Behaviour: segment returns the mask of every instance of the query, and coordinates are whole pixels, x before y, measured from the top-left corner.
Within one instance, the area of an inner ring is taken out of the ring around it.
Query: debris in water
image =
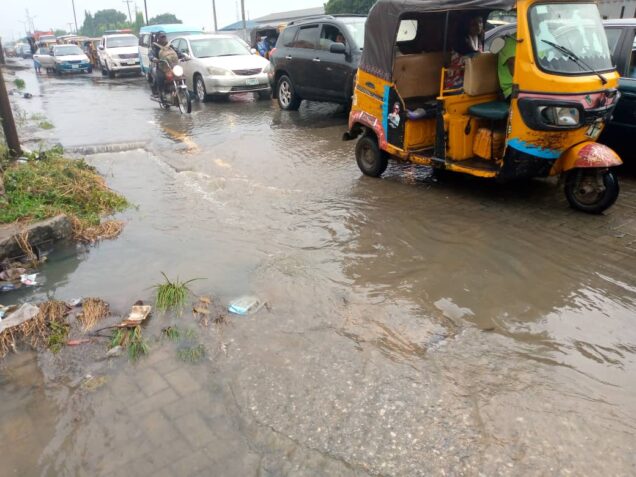
[[[91,329],[101,320],[110,315],[109,305],[104,301],[98,298],[88,298],[83,301],[82,308],[82,312],[77,317],[78,321],[82,324],[83,330],[87,331]]]
[[[264,302],[261,301],[258,297],[252,296],[244,296],[232,301],[229,306],[228,309],[229,312],[240,315],[247,315],[252,314],[257,312],[264,306]]]
[[[94,377],[88,373],[85,378],[81,385],[82,388],[89,391],[93,391],[103,386],[107,381],[106,376],[100,376]]]
[[[129,357],[132,361],[135,361],[143,355],[148,354],[149,350],[149,346],[143,338],[140,325],[133,328],[118,328],[113,336],[111,340],[111,348],[115,348],[118,346],[122,348],[127,348]]]
[[[80,298],[75,298],[77,299],[72,299],[67,302],[67,306],[70,308],[74,308],[80,306],[82,303],[82,299]]]
[[[18,267],[12,268],[4,270],[5,271],[0,272],[0,281],[14,281],[20,279],[22,275],[26,274],[27,270],[23,268]]]
[[[75,340],[70,340],[66,342],[67,346],[79,346],[79,345],[91,343],[93,341],[90,339],[77,339]]]
[[[133,305],[129,314],[123,322],[118,325],[120,327],[136,327],[146,320],[152,311],[152,307],[148,305]]]
[[[37,274],[24,274],[20,276],[21,283],[26,286],[33,286],[37,285],[36,278],[37,278]]]
[[[117,345],[109,350],[106,354],[106,357],[109,358],[118,357],[122,355],[124,349],[121,345]]]
[[[0,292],[7,292],[15,290],[18,288],[16,285],[12,284],[7,284],[0,286]]]

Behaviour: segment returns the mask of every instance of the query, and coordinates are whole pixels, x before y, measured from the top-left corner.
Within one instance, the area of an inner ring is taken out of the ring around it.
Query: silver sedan
[[[268,98],[272,95],[268,77],[271,66],[269,61],[253,53],[246,43],[233,35],[192,35],[174,39],[170,45],[187,59],[181,63],[183,68],[189,90],[194,92],[200,101],[206,101],[211,95],[226,96],[235,93],[256,92],[261,98]]]

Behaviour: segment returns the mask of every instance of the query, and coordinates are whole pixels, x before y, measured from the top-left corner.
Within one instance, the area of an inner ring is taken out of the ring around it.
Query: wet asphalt
[[[434,178],[428,169],[392,163],[382,180],[363,177],[354,162],[354,143],[340,141],[347,124],[346,112],[336,105],[308,103],[295,113],[281,112],[276,103],[245,95],[195,106],[191,115],[163,111],[151,100],[145,79],[92,76],[27,78],[27,84],[39,93],[30,109],[40,109],[56,127],[42,137],[72,147],[132,143],[133,151],[90,155],[87,160],[136,206],[120,215],[127,225],[120,238],[86,249],[70,245],[54,251],[42,271],[42,287],[13,295],[12,300],[101,296],[121,314],[138,298],[151,302],[162,271],[173,277],[204,279],[192,283],[193,292],[212,296],[220,311],[235,297],[251,293],[268,302],[268,307],[249,317],[228,316],[227,325],[200,327],[187,312],[182,317],[154,315],[144,332],[151,340],[151,354],[136,365],[122,359],[103,361],[104,343],[57,355],[24,353],[10,358],[0,370],[0,450],[8,459],[5,475],[383,475],[631,475],[636,469],[636,327],[636,182],[630,173],[623,174],[620,201],[604,216],[587,216],[569,209],[557,182],[540,180],[506,186],[449,174]],[[196,329],[208,352],[204,363],[190,366],[175,359],[174,350],[158,338],[168,322]],[[84,387],[88,374],[105,378],[96,389]]]

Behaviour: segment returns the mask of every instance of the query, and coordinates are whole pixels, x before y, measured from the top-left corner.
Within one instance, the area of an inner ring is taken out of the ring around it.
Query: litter
[[[120,327],[134,327],[140,325],[149,315],[152,309],[152,307],[148,305],[133,305],[131,311],[124,321],[117,326]]]
[[[109,350],[106,354],[106,357],[109,358],[117,357],[121,356],[123,352],[123,348],[121,345],[117,345]]]
[[[90,343],[93,340],[89,339],[77,339],[75,340],[70,340],[67,342],[67,346],[78,346],[84,344]]]
[[[72,299],[70,300],[66,303],[69,308],[73,308],[78,307],[82,304],[82,299],[80,298],[75,298],[77,299]]]
[[[265,304],[265,303],[255,296],[244,296],[233,300],[229,305],[227,310],[231,313],[241,315],[247,315],[255,313],[259,311]]]
[[[27,303],[24,304],[16,311],[12,313],[0,322],[0,334],[7,329],[12,328],[32,319],[36,317],[40,313],[40,309],[36,306]]]
[[[33,286],[37,285],[36,278],[37,278],[37,274],[33,274],[27,275],[28,274],[24,274],[20,276],[21,283],[26,286]]]
[[[12,284],[7,284],[0,286],[0,292],[5,292],[12,291],[18,288],[16,285]]]

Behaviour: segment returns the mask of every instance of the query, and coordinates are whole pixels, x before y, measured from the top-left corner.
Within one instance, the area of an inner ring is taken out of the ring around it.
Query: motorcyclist
[[[172,46],[168,44],[167,36],[164,32],[160,32],[157,36],[157,41],[153,43],[149,55],[150,59],[155,65],[153,77],[153,96],[159,96],[165,85],[166,74],[173,66],[177,64],[180,56],[176,50]]]

